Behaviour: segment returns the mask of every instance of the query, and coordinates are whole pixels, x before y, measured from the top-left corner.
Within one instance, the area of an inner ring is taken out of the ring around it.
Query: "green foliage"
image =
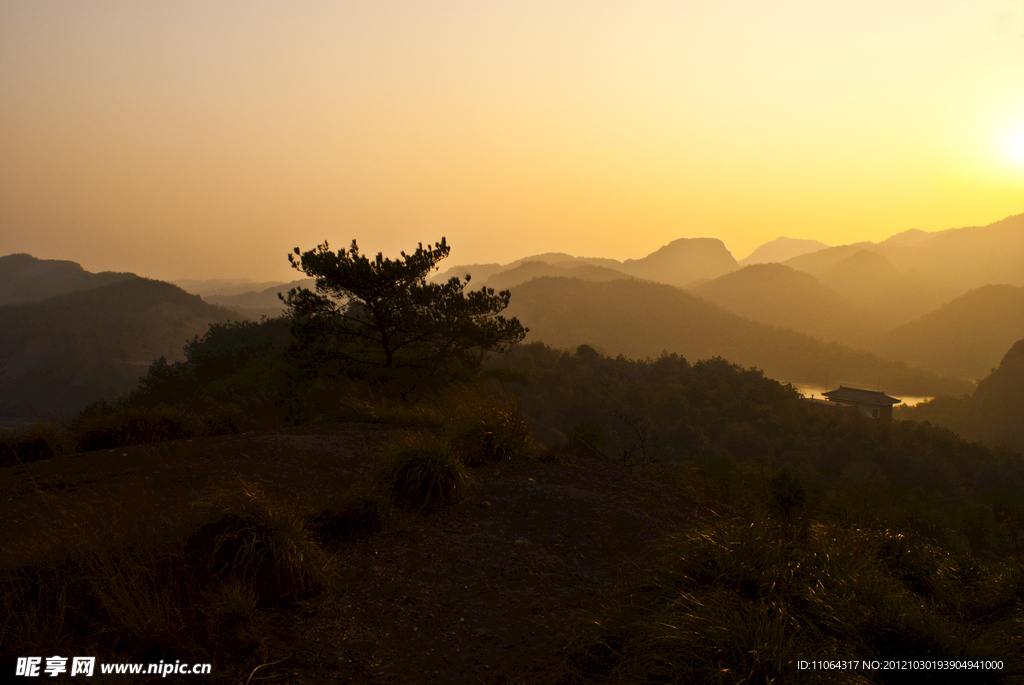
[[[436,373],[454,363],[475,368],[485,351],[502,351],[524,338],[526,331],[516,319],[506,319],[499,314],[509,305],[510,291],[495,293],[493,289],[465,292],[469,279],[464,282],[456,276],[443,284],[427,283],[426,278],[451,251],[443,239],[432,247],[420,245],[414,253],[393,261],[378,254],[374,261],[361,254],[354,240],[349,250],[330,251],[327,242],[303,254],[297,247],[289,258],[293,267],[316,279],[316,290],[294,289],[284,299],[294,321],[293,331],[299,340],[300,354],[314,352],[317,367],[333,361],[356,373],[368,373],[375,369],[416,368],[420,374]]]
[[[378,481],[392,497],[397,505],[403,508],[425,511],[449,504],[457,503],[466,497],[473,482],[472,477],[456,450],[448,440],[433,434],[424,432],[406,435],[385,449],[379,469]]]
[[[821,672],[796,670],[798,660],[877,659],[1001,660],[1006,669],[986,672],[987,682],[1015,682],[1021,674],[1024,580],[1018,568],[1002,563],[979,565],[969,559],[957,559],[937,548],[890,533],[831,525],[814,525],[801,540],[792,540],[766,518],[701,526],[661,543],[604,611],[581,622],[569,660],[569,682],[590,683],[820,682]],[[849,669],[828,672],[829,682],[898,682],[901,674]],[[915,680],[929,674],[945,682],[950,673],[914,671]]]

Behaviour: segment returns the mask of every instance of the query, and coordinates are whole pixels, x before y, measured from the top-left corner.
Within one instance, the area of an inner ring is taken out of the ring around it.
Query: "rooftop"
[[[899,404],[902,400],[888,396],[883,392],[878,392],[840,386],[838,389],[823,393],[823,395],[833,402],[854,402],[863,404],[880,405],[890,405]]]

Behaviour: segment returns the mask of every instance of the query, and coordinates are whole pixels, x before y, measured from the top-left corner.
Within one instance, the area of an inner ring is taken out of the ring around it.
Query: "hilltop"
[[[42,260],[27,254],[11,254],[0,258],[0,305],[37,301],[133,278],[135,274],[112,272],[91,273],[85,270],[77,263],[64,260]]]

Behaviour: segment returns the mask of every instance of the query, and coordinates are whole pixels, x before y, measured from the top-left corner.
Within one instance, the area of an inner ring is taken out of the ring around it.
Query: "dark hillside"
[[[37,302],[0,306],[0,371],[3,381],[0,391],[0,415],[11,417],[40,412],[71,412],[100,399],[109,399],[130,391],[152,361],[162,356],[181,360],[184,341],[206,331],[208,324],[233,318],[231,312],[209,304],[171,284],[132,276],[125,280]]]
[[[562,278],[539,278],[514,288],[509,312],[531,328],[527,340],[539,340],[559,348],[572,349],[581,344],[591,344],[606,354],[636,358],[655,357],[667,350],[693,360],[721,356],[742,365],[762,368],[771,378],[823,381],[828,373],[832,381],[872,388],[879,383],[892,392],[919,395],[968,392],[971,384],[883,360],[872,354],[834,343],[828,344],[796,332],[756,323],[667,285],[629,280],[598,283]]]
[[[84,290],[115,282],[134,278],[133,274],[112,272],[92,273],[85,271],[78,263],[62,260],[41,260],[26,254],[12,254],[0,258],[0,305],[37,301],[64,294]]]

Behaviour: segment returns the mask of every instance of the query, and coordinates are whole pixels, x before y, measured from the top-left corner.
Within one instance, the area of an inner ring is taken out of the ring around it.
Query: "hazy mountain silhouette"
[[[1024,337],[1024,288],[1007,285],[987,285],[971,291],[910,323],[895,328],[877,340],[872,349],[886,357],[911,361],[916,365],[941,373],[976,379],[985,377],[996,364],[1005,350],[1016,340]]]
[[[301,279],[288,283],[278,283],[259,291],[228,295],[210,295],[203,298],[208,302],[231,310],[248,319],[259,320],[263,315],[271,318],[281,315],[285,309],[284,303],[279,299],[278,293],[286,293],[293,288],[301,287],[311,289],[315,287],[315,279]]]
[[[827,344],[797,332],[753,322],[671,286],[634,280],[621,280],[599,283],[576,279],[544,277],[515,286],[508,314],[516,316],[531,329],[527,340],[539,340],[558,347],[572,349],[581,344],[589,344],[609,355],[621,354],[635,358],[657,356],[663,351],[676,352],[691,360],[719,356],[741,365],[761,367],[770,377],[793,381],[823,382],[827,373],[831,381],[874,388],[880,382],[889,392],[919,395],[968,392],[972,384],[958,379],[945,378],[835,343]]]
[[[171,282],[189,293],[199,295],[205,299],[211,296],[229,296],[260,292],[275,287],[282,286],[286,283],[282,281],[268,281],[258,282],[247,279],[180,279]]]
[[[901,272],[890,260],[873,249],[859,249],[836,260],[824,260],[820,263],[829,265],[813,274],[820,281],[853,303],[868,311],[887,328],[906,322],[934,309],[957,294],[946,287],[929,287],[923,284],[915,276]],[[791,266],[802,257],[786,263]]]
[[[843,261],[863,250],[873,248],[874,244],[870,242],[861,242],[851,244],[832,247],[794,257],[782,263],[797,270],[806,272],[816,277],[820,276],[838,265]]]
[[[455,276],[463,278],[468,274],[472,275],[474,287],[502,272],[506,272],[532,262],[537,262],[567,268],[584,265],[592,265],[622,271],[622,263],[615,259],[579,257],[565,253],[553,252],[535,255],[523,258],[504,265],[495,263],[466,265],[459,265],[448,269],[433,276],[429,280],[433,282],[444,282]]]
[[[163,355],[173,360],[183,359],[182,349],[187,339],[205,333],[210,323],[236,318],[232,312],[209,304],[169,283],[131,276],[120,281],[35,302],[0,306],[0,416],[24,415],[31,410],[46,412],[73,412],[98,399],[110,399],[131,390],[150,362]]]
[[[878,320],[808,274],[777,263],[751,265],[695,287],[691,292],[732,312],[759,322],[787,328],[816,337],[826,342],[834,340],[863,345],[877,337],[879,329]]]
[[[742,266],[766,263],[780,263],[801,255],[827,249],[829,245],[815,240],[781,237],[760,246],[747,257],[737,262]]]
[[[511,265],[503,265],[496,263],[489,263],[487,264],[480,264],[458,265],[432,275],[428,280],[432,282],[446,282],[453,277],[465,278],[467,274],[472,276],[472,281],[482,283],[487,279],[496,274],[511,267]]]
[[[685,239],[676,240],[643,258],[625,260],[622,264],[621,271],[640,278],[681,287],[716,278],[739,268],[736,261],[720,239],[704,238]]]
[[[927,233],[923,236],[915,232],[904,232],[873,248],[888,259],[902,272],[910,275],[926,287],[944,288],[957,294],[988,284],[1009,284],[1024,287],[1024,213],[981,227],[967,227]]]
[[[633,278],[628,275],[619,271],[602,266],[574,261],[564,261],[556,264],[538,261],[529,261],[496,274],[484,281],[482,285],[499,290],[507,289],[538,277],[550,276],[555,277],[562,276],[580,278],[584,280],[600,282]],[[472,287],[479,285],[474,279]]]
[[[75,262],[63,260],[46,260],[38,259],[28,254],[11,254],[0,258],[0,305],[42,300],[55,296],[88,289],[136,277],[130,273],[105,272],[97,273],[88,272]]]

